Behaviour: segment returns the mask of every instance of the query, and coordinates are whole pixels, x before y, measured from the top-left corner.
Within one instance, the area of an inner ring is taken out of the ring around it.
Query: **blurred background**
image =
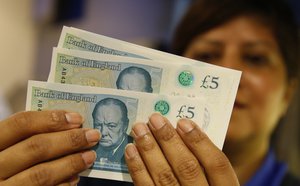
[[[26,98],[26,86],[29,79],[46,81],[49,73],[52,50],[57,45],[61,30],[63,25],[75,27],[145,46],[162,50],[168,51],[168,45],[171,39],[175,26],[190,4],[192,0],[108,0],[4,0],[0,0],[0,22],[1,26],[0,33],[0,116],[0,120],[12,113],[24,110]],[[278,138],[286,139],[280,141],[279,146],[281,158],[288,161],[293,172],[300,177],[300,136],[300,114],[299,116],[300,95],[298,90],[298,92],[288,114],[287,120]],[[288,0],[294,10],[295,15],[300,24],[300,0]]]

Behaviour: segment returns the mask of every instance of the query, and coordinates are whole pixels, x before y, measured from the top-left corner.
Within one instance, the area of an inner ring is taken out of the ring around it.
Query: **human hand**
[[[97,144],[100,138],[100,133],[96,130],[79,128],[83,122],[83,118],[79,114],[73,113],[68,113],[64,111],[42,111],[40,112],[31,111],[27,112],[23,112],[13,115],[7,119],[0,122],[0,186],[16,186],[20,185],[41,186],[66,185],[76,185],[79,180],[77,174],[91,166],[96,159],[96,155],[94,151],[85,150]]]
[[[190,120],[185,119],[179,120],[175,130],[167,119],[158,114],[153,114],[149,120],[148,126],[142,123],[137,123],[133,128],[132,134],[135,140],[135,144],[130,144],[126,146],[125,156],[129,171],[136,186],[147,186],[156,185],[163,186],[175,185],[190,186],[188,185],[197,186],[213,185],[232,186],[239,185],[236,175],[229,161],[222,151],[219,150],[209,139],[207,135],[202,132],[197,125]]]

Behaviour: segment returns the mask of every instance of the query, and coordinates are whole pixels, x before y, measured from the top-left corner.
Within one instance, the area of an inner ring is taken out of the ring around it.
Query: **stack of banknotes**
[[[159,112],[168,119],[175,126],[178,119],[185,118],[193,120],[209,137],[217,147],[222,148],[224,141],[241,75],[240,71],[225,68],[144,47],[71,27],[63,27],[58,46],[53,51],[51,66],[48,82],[29,81],[28,88],[26,110],[38,110],[61,109],[81,113],[85,119],[83,127],[92,128],[98,128],[102,133],[102,139],[94,149],[97,153],[97,160],[91,169],[81,174],[85,176],[126,181],[131,181],[123,155],[126,144],[132,141],[130,134],[132,125],[137,121],[147,122],[150,113]]]

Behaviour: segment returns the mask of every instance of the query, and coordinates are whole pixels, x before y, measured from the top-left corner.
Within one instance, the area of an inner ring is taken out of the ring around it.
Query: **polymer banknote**
[[[101,54],[92,52],[83,51],[60,48],[54,48],[50,73],[48,81],[65,84],[74,84],[109,88],[116,89],[122,89],[161,94],[172,95],[179,95],[191,97],[203,97],[207,101],[205,112],[207,116],[202,129],[209,134],[219,136],[218,140],[214,142],[221,150],[225,136],[224,130],[228,126],[235,97],[238,86],[239,78],[237,75],[232,75],[232,71],[225,71],[209,66],[197,66],[190,64],[185,64],[175,63],[171,65],[161,60],[150,60],[138,58],[132,58],[114,55]]]
[[[33,81],[29,81],[28,88],[26,106],[26,110],[32,110],[37,111],[59,109],[80,113],[85,119],[83,126],[85,128],[97,128],[102,132],[102,137],[99,143],[94,149],[97,153],[97,158],[92,168],[82,173],[83,176],[88,176],[93,177],[126,181],[131,181],[126,164],[124,160],[124,149],[126,144],[133,141],[129,135],[132,126],[136,121],[147,122],[149,115],[154,112],[159,112],[164,116],[169,119],[174,126],[179,118],[189,118],[198,123],[202,123],[206,116],[204,112],[205,100],[201,98],[190,98],[186,96],[171,96],[159,94],[153,94],[121,90],[110,89],[95,87],[85,87],[83,86]],[[210,136],[213,141],[219,136]],[[113,150],[114,154],[110,154]],[[224,128],[224,133],[227,131]]]
[[[215,69],[219,69],[223,71],[227,71],[232,72],[232,75],[238,78],[240,72],[238,72],[235,70],[214,65],[204,62],[165,52],[146,47],[132,43],[98,34],[90,32],[77,28],[64,26],[61,33],[57,47],[62,48],[66,48],[70,49],[88,51],[98,53],[128,57],[139,58],[153,60],[162,60],[168,63],[175,64],[173,63],[188,64],[192,64],[198,66],[209,66]]]

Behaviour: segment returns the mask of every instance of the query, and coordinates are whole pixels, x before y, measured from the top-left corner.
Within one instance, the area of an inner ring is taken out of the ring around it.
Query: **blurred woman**
[[[281,0],[223,0],[203,0],[194,2],[179,26],[174,42],[174,50],[177,54],[218,65],[243,71],[243,72],[224,147],[224,153],[216,147],[194,122],[184,119],[178,121],[176,129],[174,129],[167,119],[156,113],[151,115],[147,124],[141,123],[136,123],[131,131],[136,143],[127,145],[125,155],[128,168],[135,185],[141,186],[156,185],[209,185],[232,186],[238,185],[257,186],[299,186],[300,182],[290,174],[285,164],[277,161],[270,143],[270,138],[279,121],[284,115],[293,96],[297,83],[298,55],[299,49],[297,27],[287,6]],[[43,111],[41,112],[23,112],[12,116],[0,122],[1,129],[0,142],[0,184],[5,186],[20,185],[75,185],[79,182],[78,173],[90,167],[96,159],[95,152],[86,150],[97,144],[101,137],[97,130],[79,128],[84,120],[79,114],[62,111]],[[128,183],[87,178],[79,184],[86,185],[132,185]]]
[[[298,28],[288,7],[282,0],[245,0],[241,1],[233,0],[199,0],[193,4],[179,25],[174,39],[173,48],[176,54],[221,66],[239,70],[243,72],[223,150],[230,162],[238,179],[239,184],[250,186],[275,186],[300,185],[299,181],[288,170],[286,164],[277,160],[270,142],[272,134],[276,128],[280,119],[284,116],[291,101],[298,82],[298,63],[299,57]],[[137,144],[127,146],[126,155],[128,166],[135,185],[238,185],[236,178],[224,155],[209,144],[207,137],[198,130],[192,122],[185,120],[179,121],[176,129],[172,129],[167,120],[157,115],[152,115],[147,126],[140,124],[135,125],[133,129],[133,136]]]
[[[176,54],[217,65],[243,71],[223,151],[228,158],[236,174],[241,185],[256,186],[300,185],[300,181],[289,172],[286,164],[277,160],[273,148],[270,144],[272,134],[276,128],[280,120],[284,116],[291,101],[298,82],[299,56],[298,28],[290,10],[284,2],[279,0],[245,0],[241,1],[231,0],[220,1],[216,0],[199,0],[193,4],[179,25],[174,39],[173,48]],[[174,179],[183,185],[181,179],[182,175],[176,173],[176,167],[181,165],[171,164],[172,155],[166,154],[166,150],[162,147],[165,156],[174,172]],[[209,170],[202,164],[203,160],[195,155],[205,171],[208,184],[215,185],[214,177],[210,176]],[[155,179],[151,173],[151,167],[144,156],[143,149],[136,144],[145,165],[148,169],[154,183]],[[188,148],[192,142],[183,139]],[[224,177],[222,185],[230,185]],[[161,146],[160,138],[156,139]],[[189,149],[195,154],[194,149]],[[225,165],[221,163],[221,167]]]
[[[270,142],[271,136],[279,121],[285,115],[297,83],[299,57],[298,28],[288,7],[281,1],[220,1],[202,0],[193,5],[178,28],[177,34],[174,41],[174,49],[177,54],[218,65],[239,70],[243,72],[234,107],[223,151],[224,151],[233,166],[241,184],[252,185],[274,185],[292,179],[285,164],[276,161]]]

